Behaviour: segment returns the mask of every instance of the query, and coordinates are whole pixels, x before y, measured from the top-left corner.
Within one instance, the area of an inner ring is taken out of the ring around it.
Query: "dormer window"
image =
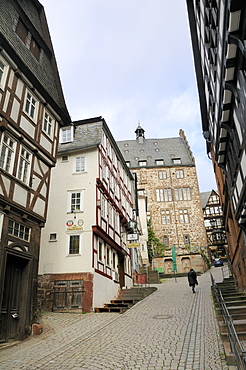
[[[173,158],[172,161],[172,163],[178,165],[176,164],[181,164],[181,158]]]
[[[141,160],[143,161],[139,161],[138,164],[140,167],[148,166],[147,165],[147,161],[145,160]]]
[[[60,131],[60,143],[65,143],[72,142],[73,140],[73,127],[71,126],[63,128]]]
[[[162,159],[157,159],[159,160],[155,160],[155,164],[158,165],[163,165],[164,164],[164,160]]]

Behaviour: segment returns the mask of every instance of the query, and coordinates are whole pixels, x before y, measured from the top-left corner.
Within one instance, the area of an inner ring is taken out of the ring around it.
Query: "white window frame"
[[[44,110],[43,121],[43,125],[42,129],[45,134],[49,137],[53,137],[54,121],[55,121],[54,119],[47,110]]]
[[[55,232],[51,232],[49,235],[49,242],[56,242],[57,240],[57,233]]]
[[[70,256],[77,256],[81,255],[82,245],[82,241],[81,234],[75,233],[71,233],[67,235],[68,239],[67,248],[67,255]],[[78,253],[70,253],[70,242],[72,237],[78,237],[79,241],[79,249]]]
[[[0,89],[5,90],[7,75],[9,67],[8,65],[3,58],[0,58],[0,62],[2,65],[2,66],[0,65]]]
[[[26,184],[28,184],[29,183],[31,166],[32,156],[31,152],[21,145],[20,148],[18,164],[17,173],[16,175],[19,180]]]
[[[68,126],[60,129],[59,143],[60,142],[62,144],[66,143],[71,142],[73,141],[73,137],[74,133],[73,126]]]
[[[86,157],[84,156],[76,156],[75,161],[75,173],[82,173],[86,171]]]
[[[170,210],[161,210],[161,214],[162,224],[170,224],[171,222]]]
[[[182,170],[176,170],[176,177],[177,179],[181,179],[184,178],[184,171]]]
[[[15,153],[16,149],[16,142],[11,136],[4,132],[2,135],[1,141],[0,152],[0,168],[1,168],[12,175],[13,170]],[[6,137],[7,141],[4,141]],[[13,143],[13,145],[10,144]]]
[[[76,213],[77,212],[83,212],[84,208],[84,190],[82,189],[75,189],[73,190],[68,190],[68,212]],[[76,201],[76,199],[80,199],[80,202]],[[77,197],[79,196],[75,196],[79,194],[81,196]],[[79,205],[79,209],[78,207]]]
[[[164,188],[164,200],[165,202],[172,201],[172,192],[171,188]]]
[[[138,163],[139,168],[140,167],[144,167],[147,166],[147,161],[145,160],[139,160]]]
[[[155,165],[159,166],[160,165],[164,165],[164,160],[162,159],[157,159],[159,160],[155,160]]]
[[[165,170],[160,171],[158,172],[159,176],[159,179],[164,180],[162,179],[167,179],[167,174]]]
[[[107,244],[106,247],[106,266],[111,267],[111,249]]]
[[[188,210],[186,209],[180,209],[179,212],[179,222],[182,223],[188,224],[189,223],[189,219]]]
[[[98,261],[104,264],[104,243],[100,238],[98,241]],[[101,257],[100,254],[100,244],[101,246]]]
[[[27,88],[25,95],[24,109],[23,109],[25,113],[30,119],[36,123],[37,122],[38,108],[39,104],[38,99],[33,95],[35,94],[31,93]]]
[[[162,188],[158,188],[160,189],[156,189],[156,198],[157,202],[163,202],[164,200],[164,193]]]

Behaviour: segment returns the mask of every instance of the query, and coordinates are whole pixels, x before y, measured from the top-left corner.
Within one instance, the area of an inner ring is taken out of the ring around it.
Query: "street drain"
[[[153,319],[168,319],[173,317],[169,315],[157,315],[153,317],[155,318]]]

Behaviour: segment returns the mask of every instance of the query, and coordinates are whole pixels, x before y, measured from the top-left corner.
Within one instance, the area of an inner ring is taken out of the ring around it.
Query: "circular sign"
[[[79,219],[77,223],[78,226],[82,226],[84,223],[83,219]]]
[[[70,227],[74,225],[74,224],[73,220],[69,220],[66,222],[66,226]]]

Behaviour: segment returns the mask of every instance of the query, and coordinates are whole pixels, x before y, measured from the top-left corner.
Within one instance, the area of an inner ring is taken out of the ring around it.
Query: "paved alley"
[[[45,314],[43,319],[45,330],[40,336],[32,337],[17,345],[0,350],[0,369],[8,370],[19,369],[62,369],[71,370],[88,369],[95,370],[104,369],[116,370],[137,369],[142,370],[146,369],[197,370],[219,370],[228,368],[223,356],[223,347],[220,336],[211,298],[210,282],[210,271],[198,277],[199,284],[194,295],[188,285],[187,278],[170,279],[157,286],[158,290],[122,315],[116,313],[88,314],[61,314],[53,313]],[[217,281],[221,281],[221,268],[212,268],[211,272]]]

